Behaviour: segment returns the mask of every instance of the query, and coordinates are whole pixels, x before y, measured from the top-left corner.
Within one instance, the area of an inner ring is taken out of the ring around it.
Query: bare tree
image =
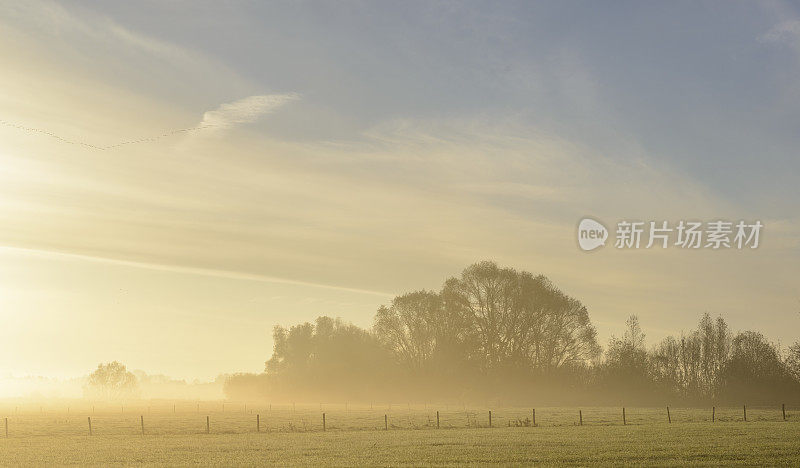
[[[418,370],[428,366],[437,348],[437,322],[440,318],[442,307],[442,303],[438,294],[434,292],[418,291],[396,297],[389,307],[382,306],[378,309],[375,319],[374,331],[385,345],[392,349],[402,364],[413,370]]]
[[[537,276],[507,268],[499,268],[494,262],[481,262],[466,268],[460,278],[452,278],[446,282],[442,292],[446,307],[454,311],[454,315],[462,316],[474,334],[477,349],[475,355],[481,357],[483,369],[513,366],[540,369],[553,369],[567,362],[586,361],[599,354],[600,348],[596,341],[596,332],[589,319],[587,310],[580,302],[563,294],[543,276]]]

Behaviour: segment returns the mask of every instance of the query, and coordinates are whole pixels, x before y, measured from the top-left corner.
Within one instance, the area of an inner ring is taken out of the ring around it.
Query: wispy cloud
[[[302,286],[369,295],[380,296],[386,298],[392,297],[393,293],[365,289],[344,287],[335,285],[302,281],[244,272],[206,268],[201,268],[126,260],[97,256],[41,249],[35,249],[4,245],[0,245],[0,253],[8,252],[22,254],[78,260],[117,265],[184,274],[207,276],[270,283]]]
[[[757,38],[758,41],[764,43],[784,43],[793,45],[800,44],[800,20],[790,20],[779,23],[768,31]]]
[[[72,40],[87,39],[105,44],[109,47],[121,47],[145,53],[163,60],[177,61],[187,66],[188,62],[198,62],[207,60],[195,51],[168,41],[161,40],[125,27],[110,17],[76,7],[68,8],[55,2],[45,0],[39,1],[35,0],[30,2],[2,4],[0,8],[4,15],[4,19],[10,20],[15,26],[26,25],[32,26],[35,30],[63,38],[65,36]]]
[[[205,112],[201,121],[200,126],[205,127],[213,127],[217,129],[225,129],[240,124],[254,122],[264,115],[272,112],[292,101],[299,99],[299,95],[295,93],[280,94],[256,95],[220,105],[217,109]]]

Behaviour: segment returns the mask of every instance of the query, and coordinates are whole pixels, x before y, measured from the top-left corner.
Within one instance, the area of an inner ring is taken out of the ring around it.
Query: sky
[[[74,377],[90,372],[98,363],[117,359],[132,368],[184,378],[210,379],[222,372],[260,372],[272,349],[271,330],[329,314],[368,328],[378,306],[405,292],[435,288],[473,262],[487,260],[544,275],[587,306],[602,344],[623,331],[626,317],[638,314],[649,343],[693,329],[703,313],[725,316],[734,330],[756,329],[785,346],[800,339],[800,156],[800,7],[784,2],[208,2],[1,2],[0,7],[0,339],[0,376]],[[621,250],[608,246],[588,254],[577,248],[576,225],[587,215],[613,226],[619,220],[759,220],[765,225],[759,248],[741,250]]]

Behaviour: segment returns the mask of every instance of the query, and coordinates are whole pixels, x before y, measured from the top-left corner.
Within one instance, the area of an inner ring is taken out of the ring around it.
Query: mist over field
[[[800,457],[800,169],[800,5],[790,1],[697,0],[693,2],[417,0],[201,1],[0,0],[0,466],[215,465],[227,466],[614,465],[799,465]]]
[[[4,393],[0,395],[0,399],[20,401],[27,401],[31,403],[46,403],[52,399],[55,403],[66,400],[92,399],[91,392],[87,390],[90,375],[72,378],[37,377],[33,376],[19,377],[10,376],[0,377],[0,386]],[[134,394],[122,395],[114,399],[182,399],[194,401],[199,400],[218,400],[224,397],[222,390],[226,375],[221,375],[213,381],[208,381],[175,379],[162,375],[149,375],[142,371],[133,371],[136,381],[137,390]],[[109,400],[107,397],[100,400]]]
[[[403,294],[377,309],[372,327],[363,328],[323,314],[313,322],[273,327],[273,354],[265,359],[264,373],[221,374],[210,382],[180,380],[128,369],[120,361],[101,363],[89,376],[67,380],[40,378],[4,379],[5,396],[17,396],[34,403],[46,403],[48,398],[83,399],[99,402],[154,400],[219,400],[268,404],[325,403],[350,404],[435,403],[508,406],[545,405],[550,406],[617,405],[660,406],[671,404],[694,406],[749,404],[753,405],[800,404],[800,341],[784,349],[756,330],[732,331],[723,317],[701,316],[695,329],[667,338],[647,348],[638,316],[628,318],[624,333],[601,346],[588,309],[577,299],[569,296],[544,276],[499,266],[486,260],[467,267],[460,275],[446,279],[440,291],[419,290]]]

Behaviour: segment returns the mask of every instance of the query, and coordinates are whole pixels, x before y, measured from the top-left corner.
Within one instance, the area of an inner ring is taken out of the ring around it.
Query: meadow
[[[169,402],[164,401],[117,405],[77,403],[68,406],[0,405],[8,413],[9,438],[0,439],[0,463],[4,466],[69,464],[90,465],[140,464],[147,465],[245,465],[264,464],[295,465],[451,465],[492,463],[561,465],[612,464],[678,465],[800,465],[800,408],[788,407],[785,421],[780,407],[747,408],[747,423],[742,408],[715,408],[713,423],[711,408],[670,408],[671,424],[664,408],[626,408],[624,425],[621,407],[566,408],[562,407],[536,407],[536,427],[532,427],[532,408],[492,408],[492,427],[488,427],[490,408],[443,405],[300,405],[238,404],[215,402]],[[88,430],[88,417],[92,418],[92,436]],[[321,420],[325,412],[325,431]],[[435,417],[439,410],[439,428]]]

